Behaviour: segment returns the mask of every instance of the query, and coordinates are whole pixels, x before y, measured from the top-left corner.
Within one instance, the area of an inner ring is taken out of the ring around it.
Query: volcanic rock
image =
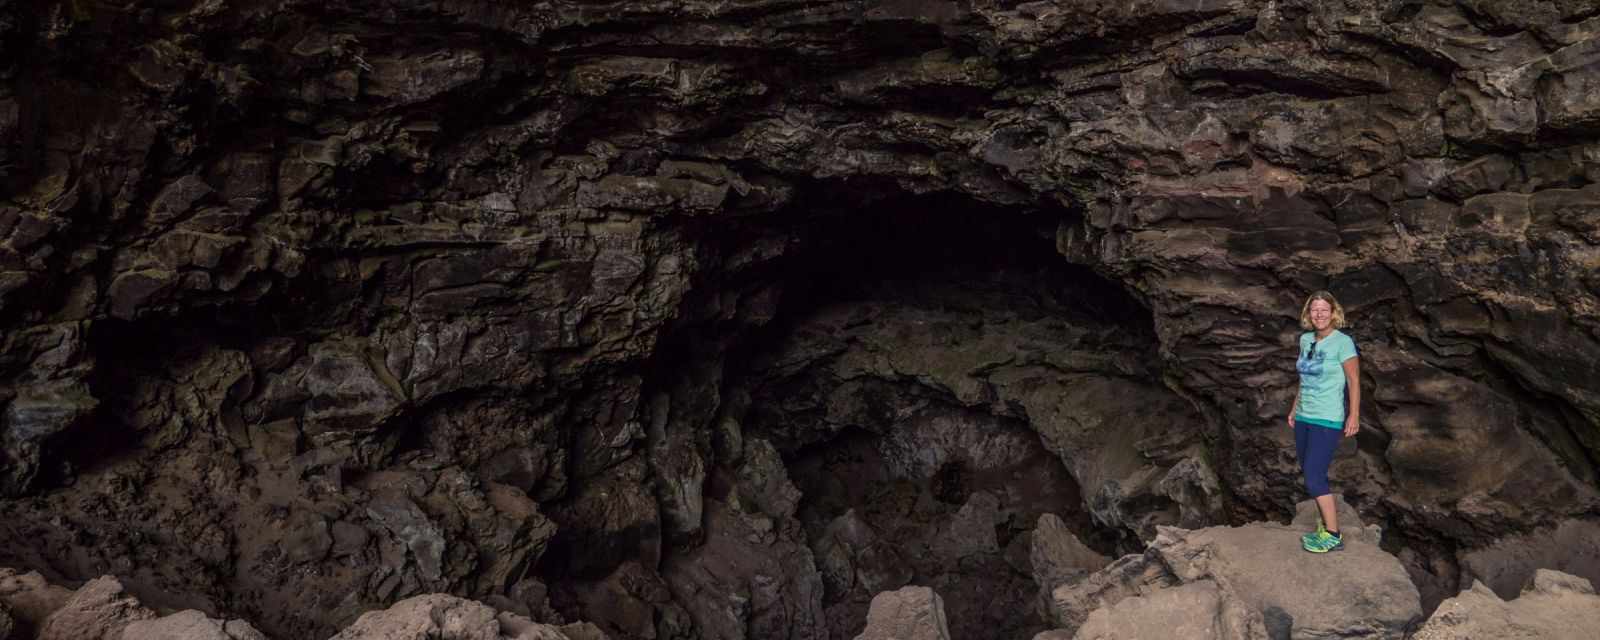
[[[431,594],[406,599],[382,611],[374,611],[363,615],[353,624],[334,636],[330,640],[600,640],[606,637],[591,625],[579,624],[556,626],[535,623],[518,615],[499,612],[483,604],[441,594]]]
[[[926,587],[908,586],[898,590],[882,592],[873,598],[865,630],[854,640],[947,640],[951,637],[946,624],[942,600],[937,593]]]
[[[1143,556],[1127,556],[1083,581],[1057,586],[1053,594],[1055,620],[1069,630],[1091,630],[1091,637],[1135,637],[1127,634],[1155,628],[1127,626],[1123,616],[1134,615],[1176,621],[1188,615],[1199,616],[1202,631],[1226,632],[1222,637],[1366,637],[1403,638],[1409,626],[1422,616],[1418,593],[1397,559],[1368,542],[1349,540],[1339,553],[1310,555],[1299,546],[1302,530],[1269,523],[1255,523],[1239,527],[1216,527],[1192,531],[1167,527]],[[1185,589],[1179,594],[1166,594],[1174,588]]]
[[[1444,602],[1411,638],[1418,640],[1452,640],[1472,638],[1541,638],[1555,640],[1572,640],[1589,637],[1600,622],[1600,598],[1587,580],[1555,571],[1540,569],[1514,600],[1505,601],[1481,582],[1475,581],[1471,588]]]
[[[1325,288],[1340,298],[1361,353],[1362,429],[1334,457],[1333,486],[1397,549],[1426,610],[1478,578],[1505,598],[1543,566],[1595,578],[1583,532],[1600,508],[1600,19],[1591,2],[1506,0],[1155,0],[1148,3],[787,1],[125,3],[0,0],[0,563],[78,583],[111,573],[159,610],[259,612],[252,622],[276,637],[326,637],[362,613],[433,592],[592,620],[621,637],[695,637],[739,602],[686,595],[707,579],[684,566],[755,580],[693,593],[770,599],[770,619],[850,637],[874,588],[893,588],[903,572],[876,569],[898,553],[910,582],[938,589],[951,627],[1022,635],[1045,623],[1009,614],[1033,598],[1032,536],[1049,512],[1095,553],[1141,552],[1163,528],[1287,520],[1305,496],[1284,426],[1298,384],[1293,365],[1301,302]],[[1078,583],[1075,626],[1107,599],[1184,581],[1147,565],[1117,562]],[[1390,634],[1399,612],[1368,612],[1363,633]],[[1218,603],[1260,595],[1213,579]],[[1537,544],[1576,549],[1573,559],[1543,553]]]
[[[21,573],[9,568],[0,568],[0,604],[5,607],[15,629],[34,630],[40,628],[50,615],[63,608],[73,596],[73,591],[50,583],[38,572]]]

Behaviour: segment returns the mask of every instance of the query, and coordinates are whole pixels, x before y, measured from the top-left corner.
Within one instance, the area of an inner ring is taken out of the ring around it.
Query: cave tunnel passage
[[[1056,625],[1039,615],[1035,603],[1039,593],[1031,562],[1032,534],[1041,516],[1049,513],[1068,520],[1068,528],[1092,534],[1093,528],[1081,505],[1078,486],[1058,459],[1041,446],[1038,438],[1027,426],[956,407],[934,404],[882,434],[855,428],[793,457],[788,470],[804,497],[798,514],[824,583],[824,608],[832,637],[853,637],[862,631],[872,596],[910,584],[930,587],[943,598],[951,633],[974,638],[1025,638]]]
[[[1055,234],[1062,221],[1073,222],[1077,213],[1059,209],[1026,209],[1002,207],[943,195],[894,197],[806,219],[799,235],[804,239],[800,250],[786,268],[780,321],[803,319],[819,308],[855,300],[893,297],[896,292],[913,302],[935,302],[959,307],[994,306],[1002,313],[1049,309],[1070,314],[1073,320],[1093,325],[1119,326],[1140,337],[1154,342],[1153,315],[1122,286],[1084,266],[1068,262],[1055,248]],[[1005,297],[1019,297],[1014,304],[1006,304]]]
[[[805,230],[803,250],[790,256],[779,315],[767,333],[750,342],[750,353],[730,359],[748,368],[728,377],[753,398],[744,426],[751,436],[768,439],[783,453],[790,477],[803,496],[797,513],[825,584],[824,607],[832,638],[860,634],[872,596],[910,584],[930,586],[943,598],[953,637],[1024,638],[1056,625],[1040,613],[1040,589],[1031,561],[1032,536],[1043,515],[1053,514],[1091,555],[1113,556],[1124,533],[1096,527],[1063,456],[1049,449],[1016,400],[1028,379],[998,383],[1014,370],[1049,376],[1112,374],[1093,370],[1121,358],[1152,362],[1155,342],[1150,313],[1118,285],[1059,256],[1052,243],[1060,215],[1019,212],[942,198],[922,197],[888,201],[854,213],[813,219]],[[1084,362],[1074,374],[1030,363]]]

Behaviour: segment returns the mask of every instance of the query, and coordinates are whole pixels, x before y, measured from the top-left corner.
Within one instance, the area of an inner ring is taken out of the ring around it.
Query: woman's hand
[[[1359,419],[1355,416],[1348,416],[1345,422],[1343,433],[1344,437],[1351,437],[1356,435],[1359,431]]]
[[[1292,429],[1295,424],[1295,414],[1292,410],[1288,415],[1286,419],[1287,426]]]

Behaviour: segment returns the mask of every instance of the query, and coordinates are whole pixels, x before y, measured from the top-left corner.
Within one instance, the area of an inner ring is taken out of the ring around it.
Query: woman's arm
[[[1289,412],[1288,411],[1287,423],[1290,428],[1294,427],[1296,413],[1297,413],[1300,396],[1299,391],[1297,390]]]
[[[1359,356],[1347,358],[1342,364],[1347,383],[1348,410],[1344,428],[1344,435],[1347,437],[1356,435],[1359,430],[1360,386],[1359,363]]]

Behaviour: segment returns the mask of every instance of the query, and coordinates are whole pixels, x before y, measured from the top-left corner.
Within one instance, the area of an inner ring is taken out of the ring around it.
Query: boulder
[[[802,638],[826,636],[822,604],[824,587],[810,550],[797,532],[762,512],[743,512],[738,505],[706,500],[705,545],[668,559],[660,571],[672,595],[692,619],[700,638],[724,640],[771,638]]]
[[[1138,640],[1148,638],[1221,638],[1233,640],[1264,640],[1268,637],[1261,613],[1251,608],[1211,580],[1204,580],[1154,592],[1147,596],[1126,599],[1112,605],[1095,610],[1073,637],[1074,640]]]
[[[1515,600],[1503,600],[1481,581],[1475,581],[1471,588],[1445,601],[1411,638],[1415,640],[1464,640],[1480,638],[1562,640],[1581,640],[1593,638],[1596,629],[1600,629],[1600,599],[1590,582],[1580,577],[1540,568]]]
[[[1379,544],[1381,537],[1381,526],[1365,524],[1356,509],[1347,502],[1342,494],[1334,494],[1336,506],[1336,514],[1340,527],[1341,536],[1347,541],[1353,541],[1375,546]],[[1305,500],[1296,504],[1296,513],[1291,526],[1308,532],[1315,529],[1321,519],[1320,512],[1315,500]]]
[[[1487,546],[1462,552],[1459,556],[1461,571],[1461,590],[1468,590],[1478,580],[1505,600],[1515,599],[1540,567],[1574,575],[1593,583],[1600,582],[1600,522],[1589,520],[1567,520],[1551,528],[1502,538]]]
[[[1056,514],[1043,514],[1032,532],[1030,558],[1035,581],[1047,592],[1062,582],[1082,577],[1102,569],[1111,563],[1111,559],[1091,549],[1077,538]]]
[[[0,605],[8,608],[11,618],[22,628],[39,628],[51,614],[64,607],[73,596],[73,590],[50,584],[37,572],[20,573],[10,568],[0,568]]]
[[[1054,514],[1045,514],[1040,516],[1030,536],[1030,564],[1033,577],[1039,588],[1039,598],[1040,610],[1048,617],[1052,592],[1058,586],[1067,582],[1079,580],[1108,566],[1111,560],[1086,546],[1069,530],[1061,519]]]
[[[1263,612],[1269,624],[1287,627],[1294,638],[1404,638],[1406,628],[1422,616],[1419,593],[1398,560],[1373,544],[1350,539],[1340,551],[1318,555],[1305,552],[1301,546],[1302,530],[1258,523],[1239,527],[1215,527],[1194,531],[1166,527],[1151,548],[1181,582],[1210,578],[1226,584],[1250,609]]]
[[[110,576],[104,576],[90,581],[77,591],[64,605],[49,616],[40,629],[39,640],[122,640],[124,629],[137,622],[157,618],[156,613],[140,604],[138,600],[126,593],[121,582]]]
[[[605,636],[591,625],[581,624],[559,627],[537,623],[517,615],[499,612],[481,603],[443,594],[430,594],[406,599],[385,610],[369,612],[329,640],[604,640]]]
[[[141,640],[159,638],[165,640],[267,640],[266,636],[244,620],[223,620],[212,618],[197,610],[187,610],[152,620],[143,620],[134,622],[125,627],[120,636],[121,640]]]
[[[1239,611],[1258,612],[1269,634],[1279,638],[1284,632],[1295,638],[1403,638],[1408,627],[1421,617],[1420,596],[1398,560],[1370,543],[1351,539],[1341,551],[1320,555],[1309,554],[1300,547],[1302,529],[1267,523],[1255,523],[1239,527],[1215,527],[1192,531],[1162,526],[1157,539],[1143,555],[1127,556],[1079,582],[1060,585],[1052,593],[1051,610],[1057,624],[1071,631],[1086,628],[1095,611],[1116,606],[1124,600],[1152,597],[1169,589],[1204,581],[1216,583],[1216,592],[1193,588],[1181,596],[1164,595],[1154,602],[1131,603],[1123,609],[1103,614],[1093,631],[1112,638],[1138,629],[1114,625],[1117,612],[1177,617],[1179,610],[1217,611],[1220,626],[1240,635],[1223,637],[1250,637],[1257,624]]]
[[[950,636],[945,616],[943,601],[933,590],[926,587],[908,586],[895,591],[881,592],[873,598],[868,615],[866,629],[854,640],[949,640]]]

